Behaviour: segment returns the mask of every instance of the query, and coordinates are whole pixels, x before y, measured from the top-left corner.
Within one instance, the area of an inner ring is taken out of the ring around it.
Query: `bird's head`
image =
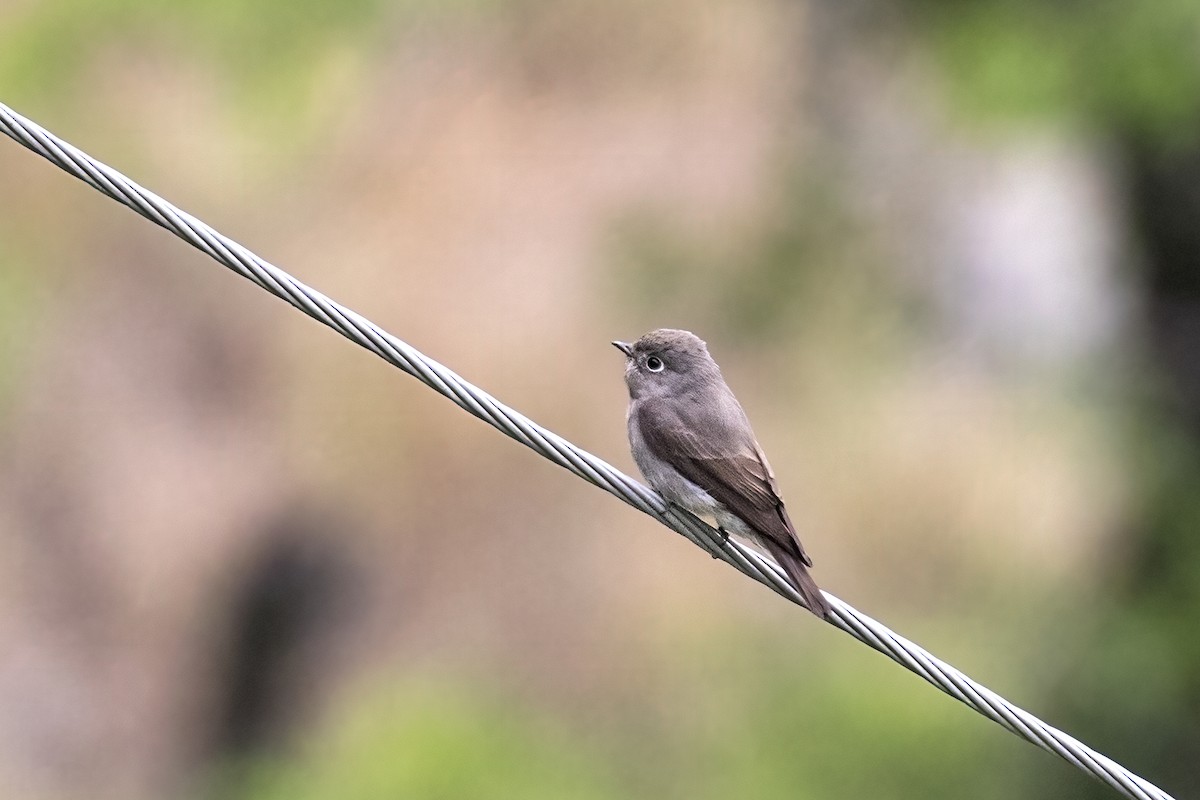
[[[719,375],[719,369],[709,354],[705,342],[689,331],[664,328],[651,331],[632,343],[617,341],[611,342],[626,356],[625,379],[632,399],[650,395],[671,395],[683,392],[697,381],[715,373]]]

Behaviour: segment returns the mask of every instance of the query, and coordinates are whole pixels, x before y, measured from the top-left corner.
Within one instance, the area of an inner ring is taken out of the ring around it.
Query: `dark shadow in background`
[[[226,645],[221,649],[223,668],[218,669],[208,758],[220,762],[237,763],[281,745],[318,701],[313,690],[329,682],[322,680],[341,645],[339,631],[344,630],[358,604],[356,572],[337,546],[338,538],[347,534],[344,524],[336,523],[330,515],[302,510],[280,512],[258,539],[258,549],[236,584],[226,612],[225,624],[216,629],[225,631]]]

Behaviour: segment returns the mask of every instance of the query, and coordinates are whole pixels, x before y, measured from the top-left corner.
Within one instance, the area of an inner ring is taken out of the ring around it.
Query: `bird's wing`
[[[643,439],[654,454],[674,467],[686,478],[706,491],[757,533],[790,549],[794,546],[803,564],[811,566],[787,513],[771,469],[747,424],[734,428],[728,423],[729,414],[704,405],[648,399],[641,404],[637,418]],[[733,398],[738,419],[745,419]]]

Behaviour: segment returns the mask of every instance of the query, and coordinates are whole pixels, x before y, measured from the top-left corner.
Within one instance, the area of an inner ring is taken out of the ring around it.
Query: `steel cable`
[[[728,538],[696,517],[667,505],[656,492],[520,414],[358,314],[342,306],[105,165],[0,103],[0,131],[113,199],[168,230],[242,276],[406,372],[472,414],[579,477],[607,491],[673,529],[710,554],[799,605],[804,604],[777,564],[751,547]],[[1020,737],[1058,756],[1131,798],[1139,800],[1172,800],[1170,795],[1067,734],[1014,705],[930,653],[825,591],[833,612],[829,622]]]

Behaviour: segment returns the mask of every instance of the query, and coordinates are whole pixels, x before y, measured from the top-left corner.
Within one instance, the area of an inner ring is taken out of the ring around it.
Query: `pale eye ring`
[[[651,355],[653,356],[648,357],[646,361],[646,368],[652,372],[661,372],[664,368],[664,363],[660,357]]]

